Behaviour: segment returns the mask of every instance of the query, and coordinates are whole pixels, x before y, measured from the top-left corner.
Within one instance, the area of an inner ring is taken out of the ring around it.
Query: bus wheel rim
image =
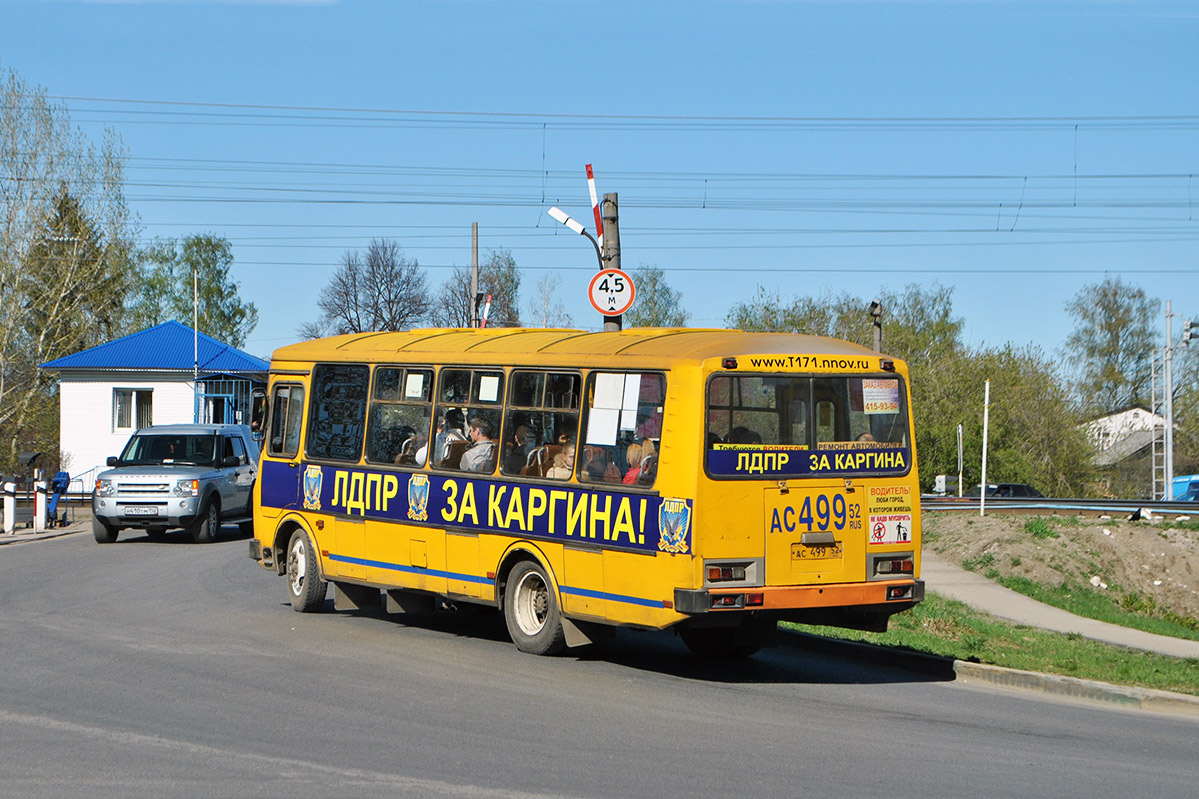
[[[305,545],[302,539],[297,538],[289,550],[288,565],[288,572],[290,576],[290,585],[294,595],[299,596],[302,592],[307,569]]]
[[[530,636],[536,636],[545,626],[548,613],[548,586],[538,573],[531,571],[521,577],[515,589],[515,619],[522,632]]]

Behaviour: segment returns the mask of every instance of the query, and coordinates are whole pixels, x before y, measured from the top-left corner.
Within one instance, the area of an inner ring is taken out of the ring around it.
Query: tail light
[[[910,575],[914,573],[914,563],[912,559],[908,558],[897,558],[893,559],[880,559],[875,561],[875,574],[901,575]]]
[[[707,570],[707,577],[710,582],[744,581],[746,577],[746,572],[744,567],[740,566],[709,566]]]

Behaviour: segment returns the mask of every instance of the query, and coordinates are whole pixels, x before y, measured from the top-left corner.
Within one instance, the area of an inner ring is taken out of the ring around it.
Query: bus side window
[[[579,481],[594,483],[622,483],[639,486],[651,485],[656,473],[656,457],[662,432],[665,392],[665,378],[659,373],[617,373],[593,372],[589,378],[587,389],[587,411],[584,439],[576,460]],[[630,463],[628,453],[634,443],[641,458],[637,464]],[[655,454],[647,471],[644,464],[646,450]]]
[[[501,470],[504,474],[537,477],[547,476],[566,441],[573,441],[577,438],[578,424],[577,403],[582,381],[580,374],[523,370],[511,374],[507,412],[501,445]]]
[[[494,472],[496,456],[492,450],[497,448],[503,402],[504,372],[491,369],[447,368],[440,371],[438,396],[442,399],[435,412],[438,424],[429,458],[433,467],[443,469],[476,471],[481,474]],[[486,423],[479,430],[487,434],[476,441],[471,438],[470,421],[474,417]],[[478,449],[474,454],[466,455],[473,448]]]
[[[369,367],[358,364],[317,364],[313,370],[312,395],[308,417],[309,432],[306,448],[307,455],[313,458],[356,463],[361,458],[365,431],[369,376]]]
[[[432,371],[428,369],[407,369],[399,367],[376,367],[367,432],[367,460],[376,463],[391,463],[408,466],[422,466],[424,458],[418,456],[428,439],[432,414]]]

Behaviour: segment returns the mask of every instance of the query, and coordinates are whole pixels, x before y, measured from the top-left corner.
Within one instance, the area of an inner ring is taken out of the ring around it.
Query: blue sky
[[[543,211],[555,203],[591,226],[584,164],[594,163],[599,193],[619,193],[623,266],[658,265],[684,297],[694,325],[721,326],[730,307],[764,287],[785,297],[847,292],[868,300],[883,287],[948,285],[971,345],[1034,344],[1056,353],[1072,327],[1063,305],[1085,285],[1113,275],[1172,305],[1180,317],[1199,315],[1193,284],[1199,269],[1199,92],[1199,7],[1181,2],[563,2],[18,2],[0,3],[0,63],[66,104],[76,124],[98,140],[105,124],[120,134],[130,154],[127,193],[146,239],[205,232],[225,236],[234,244],[236,279],[261,316],[246,348],[259,356],[296,339],[298,324],[317,318],[316,298],[347,249],[364,249],[372,237],[391,237],[428,269],[434,286],[470,260],[470,225],[479,222],[481,250],[509,249],[522,269],[525,299],[544,275],[559,275],[558,294],[579,327],[600,327],[585,294],[596,257],[587,242],[554,223]]]

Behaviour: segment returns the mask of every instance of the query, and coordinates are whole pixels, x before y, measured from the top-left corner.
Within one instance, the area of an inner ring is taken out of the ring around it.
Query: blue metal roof
[[[59,371],[74,369],[87,370],[138,370],[191,372],[195,366],[193,330],[177,321],[169,321],[155,326],[76,353],[41,364],[41,368]],[[267,372],[269,363],[201,333],[198,337],[198,368],[203,373],[219,372],[228,373]]]

